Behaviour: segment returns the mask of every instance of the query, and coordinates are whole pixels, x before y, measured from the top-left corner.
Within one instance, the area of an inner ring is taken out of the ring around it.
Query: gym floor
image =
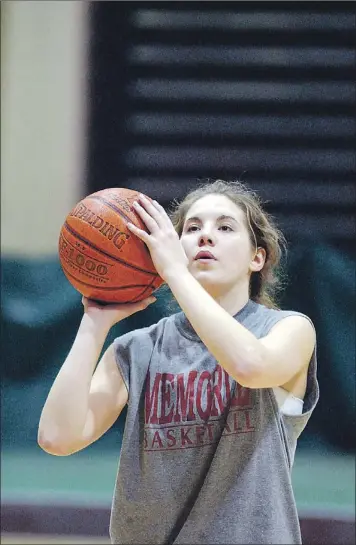
[[[8,545],[70,545],[68,544],[77,545],[109,545],[111,540],[107,539],[84,536],[77,536],[73,537],[69,536],[64,536],[56,535],[58,536],[45,535],[29,534],[21,533],[17,534],[11,533],[2,533],[1,538],[1,544]]]
[[[59,506],[83,507],[87,510],[102,508],[109,510],[115,483],[118,460],[115,452],[104,452],[99,449],[87,449],[69,457],[53,457],[38,449],[3,449],[1,469],[1,503],[5,506],[27,505],[40,507]],[[293,482],[298,511],[301,516],[320,516],[332,519],[354,519],[355,507],[355,468],[354,457],[326,452],[322,453],[301,449],[296,455],[293,472]],[[68,529],[61,535],[54,535],[50,526],[46,535],[41,532],[33,519],[29,522],[25,513],[19,519],[19,527],[10,524],[2,517],[2,527],[1,544],[12,544],[110,544],[109,538],[105,537],[68,535]],[[60,519],[54,531],[61,533],[62,524]]]

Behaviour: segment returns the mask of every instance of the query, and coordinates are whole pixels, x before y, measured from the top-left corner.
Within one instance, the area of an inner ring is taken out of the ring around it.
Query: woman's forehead
[[[244,211],[227,197],[223,195],[209,194],[196,201],[189,209],[185,218],[194,217],[204,218],[207,217],[218,217],[222,215],[228,215],[240,220],[244,218]]]

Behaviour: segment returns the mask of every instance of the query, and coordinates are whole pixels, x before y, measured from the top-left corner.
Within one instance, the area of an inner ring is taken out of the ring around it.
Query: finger
[[[139,302],[134,304],[136,307],[136,305],[140,308],[144,309],[145,308],[156,301],[156,299],[154,296],[150,296]]]
[[[140,308],[144,308],[155,302],[157,300],[155,296],[150,296],[138,302],[134,303],[111,303],[107,305],[107,309],[118,310],[129,309],[131,308],[132,310]]]
[[[160,205],[158,201],[154,200],[153,203],[153,204],[159,212],[160,213],[162,218],[165,222],[167,226],[172,227],[172,222],[167,213],[162,205]]]
[[[147,306],[153,303],[157,300],[156,297],[152,296],[149,296],[140,302],[142,305]]]
[[[156,222],[158,226],[163,227],[164,223],[164,221],[162,215],[161,210],[152,203],[148,198],[141,194],[140,193],[139,199],[142,204],[144,208],[149,214]]]
[[[127,228],[135,235],[148,245],[150,238],[150,234],[145,231],[140,229],[133,224],[131,223],[127,223]]]
[[[157,228],[158,224],[154,217],[148,213],[151,211],[146,211],[143,207],[139,202],[135,201],[133,204],[136,211],[150,232],[151,233],[155,232]]]
[[[129,305],[130,313],[132,314],[145,309],[151,304],[155,302],[156,300],[156,298],[152,297],[154,298],[145,299],[141,301],[127,305],[128,307]]]
[[[82,297],[82,303],[85,309],[87,309],[91,303],[93,301],[87,297],[83,296]]]
[[[136,311],[145,309],[147,307],[156,301],[156,298],[152,296],[145,299],[135,303],[131,303],[124,305],[130,308],[131,308],[132,312],[136,312]]]

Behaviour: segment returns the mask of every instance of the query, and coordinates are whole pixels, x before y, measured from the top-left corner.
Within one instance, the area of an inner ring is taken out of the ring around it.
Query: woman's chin
[[[210,293],[219,289],[220,283],[218,279],[217,278],[213,278],[211,274],[208,273],[208,271],[199,271],[194,274],[192,273],[194,277],[204,289]]]

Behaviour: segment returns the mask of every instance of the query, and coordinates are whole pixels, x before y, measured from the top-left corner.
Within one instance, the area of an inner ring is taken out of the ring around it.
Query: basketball
[[[102,190],[89,195],[79,202],[68,215],[61,229],[59,239],[59,259],[65,275],[71,284],[85,297],[104,303],[131,303],[140,301],[151,295],[164,282],[156,271],[147,247],[139,238],[132,234],[126,226],[129,221],[147,232],[146,227],[134,210],[132,205],[139,195],[136,191],[124,188],[113,188]]]

